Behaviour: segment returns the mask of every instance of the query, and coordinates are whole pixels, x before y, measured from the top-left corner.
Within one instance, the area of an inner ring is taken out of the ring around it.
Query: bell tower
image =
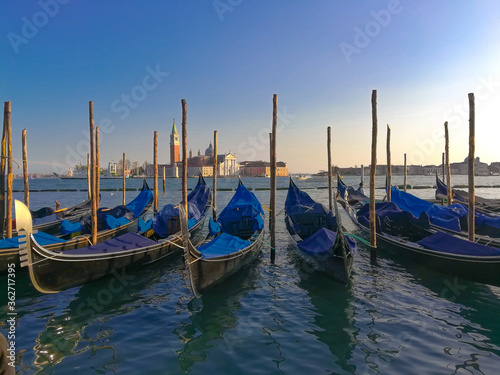
[[[174,166],[176,162],[180,161],[179,136],[177,132],[176,126],[175,124],[175,120],[174,118],[173,123],[172,131],[170,135],[170,162],[171,166]]]

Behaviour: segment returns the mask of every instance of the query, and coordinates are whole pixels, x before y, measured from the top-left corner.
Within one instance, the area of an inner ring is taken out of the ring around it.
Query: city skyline
[[[209,2],[195,5],[152,1],[146,6],[125,0],[119,8],[110,3],[44,0],[37,2],[8,2],[4,13],[9,15],[0,26],[4,56],[0,72],[2,100],[12,102],[13,151],[16,158],[21,156],[21,130],[27,127],[29,172],[59,173],[85,159],[88,148],[88,101],[93,100],[95,123],[101,127],[101,160],[120,159],[123,152],[132,160],[152,160],[153,131],[159,131],[159,161],[169,163],[169,137],[173,117],[180,128],[182,97],[188,101],[188,149],[196,150],[212,139],[214,130],[218,130],[219,148],[236,154],[239,160],[267,160],[272,113],[272,94],[278,94],[277,157],[288,164],[291,172],[313,173],[326,167],[326,126],[332,126],[332,161],[339,166],[368,165],[371,140],[371,89],[378,89],[378,164],[385,163],[385,126],[391,125],[393,164],[403,164],[403,154],[408,154],[408,164],[439,164],[444,146],[443,121],[450,122],[450,154],[452,160],[463,160],[468,154],[468,92],[474,92],[476,97],[476,151],[487,164],[496,161],[496,140],[500,136],[498,101],[500,97],[499,39],[496,27],[500,6],[496,3],[462,2],[457,3],[394,1],[366,1],[339,4],[328,1],[308,3]]]

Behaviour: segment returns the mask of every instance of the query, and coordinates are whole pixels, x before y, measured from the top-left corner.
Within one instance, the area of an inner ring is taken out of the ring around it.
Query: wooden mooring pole
[[[5,234],[5,212],[6,194],[5,187],[6,157],[6,152],[7,130],[7,122],[10,121],[10,102],[4,102],[3,134],[2,137],[1,149],[0,186],[0,230],[1,238],[3,238]]]
[[[87,153],[87,183],[88,199],[91,199],[92,192],[91,181],[91,168],[90,157],[90,153]]]
[[[158,136],[158,132],[154,131],[153,153],[154,175],[154,213],[158,212],[158,165],[157,156]]]
[[[98,197],[96,195],[97,190],[96,187],[96,159],[95,136],[94,126],[93,107],[93,102],[89,100],[89,119],[90,153],[90,173],[91,199],[92,207],[91,214],[92,218],[91,243],[96,245],[97,239],[97,201]]]
[[[126,155],[127,154],[123,153],[122,166],[122,186],[123,190],[122,195],[122,205],[125,205],[126,199],[126,180],[125,176],[126,160]]]
[[[182,113],[182,172],[182,203],[184,207],[186,214],[186,219],[189,219],[187,200],[187,104],[185,99],[181,99]]]
[[[276,212],[276,187],[277,183],[276,174],[276,144],[277,122],[277,118],[278,98],[277,94],[273,94],[273,116],[272,127],[271,158],[271,182],[272,186],[271,191],[271,217],[270,215],[271,223],[271,262],[274,262],[275,258],[275,254],[276,240],[275,236]]]
[[[468,204],[468,239],[473,242],[475,241],[475,186],[474,175],[475,171],[474,167],[475,161],[475,102],[473,93],[468,93],[469,105],[469,137],[468,176],[468,190],[469,195]]]
[[[27,149],[27,132],[26,128],[22,130],[22,151],[23,167],[23,171],[24,193],[24,201],[25,205],[29,208],[29,191],[28,170]]]
[[[165,196],[166,192],[166,175],[165,166],[163,166],[163,193]]]
[[[331,128],[329,125],[327,128],[327,147],[328,169],[328,188],[329,210],[331,211],[333,210],[332,187],[332,175],[331,154]]]
[[[99,133],[99,125],[95,128],[96,134],[96,142],[95,146],[96,150],[96,178],[95,182],[96,196],[96,203],[97,209],[99,209],[100,201],[100,147],[99,142],[100,144]]]
[[[371,254],[371,261],[374,262],[376,261],[376,222],[375,199],[375,182],[377,159],[376,155],[377,151],[377,90],[373,90],[371,98],[372,110],[372,137],[371,156],[370,179],[370,202],[369,206],[370,210],[370,232]]]
[[[449,147],[449,141],[448,122],[444,122],[445,136],[445,162],[446,178],[445,182],[447,187],[447,204],[448,206],[452,204],[453,196],[452,198],[451,176],[450,166]]]
[[[7,213],[6,217],[7,223],[7,238],[12,238],[12,224],[13,214],[12,210],[13,188],[13,166],[12,143],[12,139],[11,116],[11,104],[12,103],[8,102],[7,125]]]
[[[216,220],[217,214],[217,177],[218,169],[217,152],[218,154],[217,138],[218,132],[214,130],[214,153],[213,174],[213,205],[212,203],[213,209],[213,219]]]
[[[391,156],[391,146],[390,142],[391,136],[391,129],[389,125],[387,123],[387,139],[386,143],[387,165],[387,201],[391,201],[391,195],[392,177]]]

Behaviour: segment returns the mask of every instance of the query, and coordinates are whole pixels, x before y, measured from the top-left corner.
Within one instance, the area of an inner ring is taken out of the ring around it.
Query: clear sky
[[[0,73],[0,94],[3,101],[12,101],[13,146],[15,158],[21,156],[21,129],[27,128],[31,172],[52,173],[52,163],[62,164],[57,172],[66,172],[67,167],[85,161],[88,150],[88,100],[94,101],[95,124],[101,124],[101,166],[106,167],[109,160],[120,161],[123,151],[131,161],[152,161],[153,130],[159,131],[159,163],[169,163],[169,135],[174,117],[180,131],[182,97],[188,101],[188,149],[204,151],[217,129],[219,133],[219,152],[235,152],[239,160],[268,159],[268,136],[272,120],[272,94],[278,94],[279,117],[277,147],[278,159],[286,161],[291,172],[315,172],[326,167],[326,126],[333,126],[332,155],[334,164],[344,167],[369,163],[371,139],[371,90],[378,89],[378,163],[385,163],[386,123],[392,127],[392,163],[403,164],[403,154],[407,152],[409,164],[439,164],[444,146],[443,121],[450,121],[451,161],[462,161],[468,154],[468,92],[476,94],[476,155],[486,162],[499,161],[500,115],[500,1],[301,1],[227,0],[205,1],[57,0],[23,1],[6,0],[2,6],[0,29],[1,66]]]

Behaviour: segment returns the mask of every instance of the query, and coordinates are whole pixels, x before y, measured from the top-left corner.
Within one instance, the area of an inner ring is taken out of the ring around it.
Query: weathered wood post
[[[182,167],[182,203],[184,207],[186,214],[186,219],[190,218],[189,217],[187,201],[187,104],[185,99],[181,99],[182,113],[182,162],[183,160]]]
[[[122,205],[125,205],[126,199],[126,180],[125,176],[126,160],[126,155],[127,154],[123,153],[122,166],[122,187],[123,191],[122,196]]]
[[[407,156],[405,152],[404,157],[404,192],[407,192]]]
[[[475,105],[474,96],[473,92],[468,94],[469,102],[469,150],[468,163],[469,161],[468,170],[468,190],[469,195],[468,204],[468,239],[473,242],[475,241],[475,182],[474,184],[475,162]]]
[[[453,196],[452,198],[451,176],[450,166],[449,147],[449,141],[448,122],[444,122],[445,136],[445,152],[446,176],[446,180],[445,182],[447,186],[447,204],[448,206],[452,204]]]
[[[377,90],[373,90],[371,98],[372,110],[372,137],[371,156],[370,179],[370,230],[371,256],[371,260],[373,263],[376,259],[376,222],[375,199],[375,182],[377,159],[376,155],[377,141]]]
[[[329,208],[331,212],[333,210],[332,189],[332,175],[331,154],[331,128],[329,125],[327,128],[327,147],[328,169],[328,188],[329,194],[328,193],[329,204]]]
[[[91,170],[90,155],[91,154],[87,153],[87,183],[88,195],[88,199],[91,199],[92,192],[91,179]]]
[[[13,166],[12,143],[12,139],[11,116],[11,104],[12,103],[8,102],[7,125],[7,238],[12,238],[12,224],[13,214],[12,210],[13,184]]]
[[[387,165],[387,201],[391,201],[391,196],[392,176],[391,156],[390,143],[391,133],[391,129],[389,125],[387,123],[387,139],[386,143]]]
[[[154,213],[158,212],[158,171],[157,152],[158,132],[154,131],[153,157],[154,171]]]
[[[277,122],[277,115],[278,99],[277,94],[273,94],[273,111],[272,134],[272,140],[271,147],[272,151],[271,164],[271,181],[272,185],[271,192],[271,254],[271,261],[274,262],[275,256],[275,234],[276,212],[276,186],[277,182],[276,175],[276,144]]]
[[[442,180],[445,184],[446,182],[446,165],[445,156],[445,152],[443,152],[442,155]],[[441,201],[441,205],[445,206],[444,205],[444,197]],[[438,172],[436,170],[436,177],[438,176]],[[437,185],[437,180],[436,183]]]
[[[1,145],[0,178],[0,230],[1,238],[3,238],[5,234],[5,216],[6,192],[5,187],[6,157],[6,152],[7,130],[7,124],[10,120],[10,102],[4,102],[4,107],[3,130],[2,141]]]
[[[214,153],[213,174],[213,219],[216,220],[217,214],[217,178],[218,168],[217,151],[218,153],[217,138],[218,132],[214,130]]]
[[[26,128],[22,130],[22,148],[23,170],[24,192],[24,201],[25,205],[29,208],[29,191],[28,170],[27,148],[27,132]]]
[[[166,175],[165,166],[163,166],[163,193],[165,196],[166,192]]]
[[[91,212],[92,220],[91,240],[92,244],[96,244],[97,240],[97,201],[98,197],[96,195],[97,190],[96,187],[96,159],[95,136],[94,126],[93,107],[93,102],[89,100],[89,119],[90,153],[90,172],[91,198],[92,208]]]
[[[96,134],[96,145],[95,143],[96,151],[96,175],[95,186],[96,192],[96,204],[98,210],[100,203],[100,150],[99,141],[100,143],[99,134],[99,125],[95,128]]]

